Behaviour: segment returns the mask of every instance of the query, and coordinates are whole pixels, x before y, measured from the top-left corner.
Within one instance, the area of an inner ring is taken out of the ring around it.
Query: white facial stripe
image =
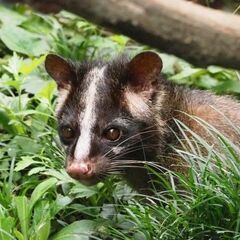
[[[88,78],[86,80],[91,82],[88,89],[85,94],[84,98],[85,104],[85,109],[82,113],[80,117],[80,129],[81,133],[77,143],[76,146],[74,156],[77,161],[80,161],[88,157],[90,153],[91,143],[91,138],[92,132],[91,134],[92,129],[95,124],[96,120],[96,108],[97,90],[98,86],[103,78],[104,74],[104,71],[105,67],[99,68],[96,67],[91,70],[88,74],[86,78]]]

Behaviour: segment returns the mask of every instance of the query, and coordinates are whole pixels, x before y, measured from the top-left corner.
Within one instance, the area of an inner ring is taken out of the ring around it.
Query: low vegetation
[[[192,167],[187,177],[171,172],[160,175],[153,169],[147,166],[152,173],[157,175],[165,190],[151,197],[137,194],[122,180],[112,177],[103,182],[91,187],[87,187],[70,178],[64,171],[64,153],[56,132],[56,120],[54,116],[54,110],[56,103],[56,85],[46,74],[43,64],[47,52],[55,52],[64,56],[80,60],[102,58],[106,60],[125,52],[132,55],[148,48],[140,45],[124,36],[112,34],[70,13],[63,11],[55,15],[44,15],[33,11],[28,7],[20,5],[11,9],[0,5],[0,174],[0,240],[23,240],[126,239],[148,240],[171,239],[240,239],[240,159],[237,147],[213,128],[202,123],[216,138],[222,148],[219,152],[194,133],[192,133],[193,138],[182,143],[192,152],[177,150]],[[240,89],[240,77],[237,71],[223,69],[215,66],[210,66],[206,69],[197,68],[177,58],[160,53],[164,63],[163,73],[171,80],[179,84],[184,84],[204,89],[210,89],[218,94],[230,93],[239,97]],[[199,149],[200,144],[208,154],[203,155]],[[182,131],[191,131],[178,122]],[[176,178],[181,188],[175,187]]]

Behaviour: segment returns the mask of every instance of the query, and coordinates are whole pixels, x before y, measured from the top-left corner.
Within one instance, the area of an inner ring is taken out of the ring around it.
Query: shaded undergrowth
[[[99,58],[108,59],[125,52],[132,54],[147,49],[146,45],[142,46],[121,35],[114,35],[91,24],[76,16],[64,11],[54,15],[44,15],[34,12],[26,6],[18,6],[11,10],[0,5],[0,151],[0,239],[6,240],[13,239],[23,240],[68,239],[208,239],[240,239],[240,202],[239,183],[240,179],[239,148],[232,143],[215,129],[202,123],[211,133],[221,147],[217,150],[181,123],[177,122],[183,133],[188,132],[181,149],[175,149],[191,167],[187,176],[167,171],[163,174],[148,166],[150,172],[157,175],[165,191],[156,192],[154,196],[144,196],[136,193],[122,181],[113,176],[104,182],[92,187],[86,187],[70,178],[64,171],[64,154],[56,132],[56,121],[54,114],[56,99],[56,84],[48,78],[43,67],[45,56],[48,52],[56,52],[66,57],[82,60]],[[203,69],[197,68],[177,58],[161,53],[164,64],[164,74],[177,83],[213,90],[217,93],[229,92],[238,96],[240,90],[238,72],[213,66]]]

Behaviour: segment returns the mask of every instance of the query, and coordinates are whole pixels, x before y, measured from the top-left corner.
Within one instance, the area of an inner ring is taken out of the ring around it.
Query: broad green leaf
[[[51,176],[58,179],[59,183],[71,183],[69,182],[77,184],[78,182],[70,177],[66,172],[64,169],[57,170],[53,169],[48,169],[45,173],[45,175],[50,176]]]
[[[15,219],[9,216],[10,217],[1,217],[0,220],[0,239],[6,240],[10,240],[15,239],[12,235],[11,233],[15,223],[14,224]]]
[[[40,183],[34,190],[31,196],[30,203],[30,209],[32,209],[35,203],[43,196],[46,191],[47,191],[55,185],[56,185],[57,181],[57,179],[55,178],[50,178]]]
[[[213,89],[215,90],[215,91],[220,93],[225,92],[227,92],[240,93],[240,81],[226,81],[222,83],[221,83]]]
[[[47,240],[50,238],[48,238],[50,233],[51,223],[50,219],[48,220],[46,220],[42,222],[35,228],[36,240]]]
[[[44,171],[45,169],[46,171],[46,167],[42,166],[44,167],[37,167],[33,168],[28,172],[28,176],[30,176]]]
[[[33,160],[33,158],[29,156],[25,156],[20,158],[22,159],[22,160],[18,162],[17,163],[15,169],[15,171],[20,171],[24,169],[33,164],[39,163],[37,161]]]
[[[56,90],[56,83],[53,81],[48,82],[37,94],[37,97],[44,98],[48,100],[50,102],[52,99]]]
[[[178,82],[181,83],[181,80],[189,77],[193,77],[194,75],[194,77],[205,74],[207,71],[205,69],[195,68],[187,68],[185,69],[181,72],[180,73],[175,75],[170,78],[170,79]]]
[[[38,67],[39,65],[43,63],[45,59],[45,55],[42,56],[38,58],[34,58],[33,60],[27,59],[26,61],[22,62],[22,63],[20,67],[19,72],[22,73],[26,75],[28,75]]]
[[[0,92],[0,105],[1,103],[0,107],[2,108],[6,108],[5,109],[10,105],[12,101],[12,97],[7,96],[4,94]]]
[[[63,19],[68,19],[68,21],[71,21],[80,20],[80,17],[73,13],[63,10],[59,13],[58,12],[58,16]],[[88,22],[84,21],[85,24]]]
[[[49,82],[50,81],[43,80],[40,76],[35,74],[31,74],[31,75],[26,76],[25,80],[22,85],[22,88],[26,90],[26,92],[34,94],[38,93],[38,92],[46,86]]]
[[[198,87],[204,88],[208,88],[207,89],[216,87],[219,83],[219,81],[215,78],[212,77],[208,75],[204,75],[200,77],[200,79],[199,77],[195,83]]]
[[[14,118],[8,123],[11,125],[13,125],[16,130],[17,134],[22,135],[25,133],[25,127],[22,123],[21,120],[17,119],[14,115],[10,117]]]
[[[91,234],[93,234],[96,230],[97,225],[94,221],[88,220],[80,220],[82,221],[77,221],[67,226],[60,231],[54,236],[52,240],[90,240]]]
[[[44,54],[50,50],[50,48],[48,43],[44,37],[38,34],[29,32],[21,28],[16,26],[12,26],[10,29],[8,25],[3,25],[1,29],[0,30],[0,38],[3,42],[10,50],[25,54],[31,56],[38,56],[42,54]]]
[[[15,76],[17,76],[20,70],[20,68],[23,62],[23,59],[16,54],[16,52],[14,52],[12,57],[8,60],[8,62],[7,66],[3,66],[7,71]],[[1,28],[0,30],[1,32]],[[15,80],[17,80],[16,78]]]
[[[10,28],[15,25],[19,25],[20,24],[27,19],[26,17],[20,14],[19,14],[15,11],[13,11],[9,9],[2,6],[0,6],[0,22],[4,24],[7,24],[9,27]]]
[[[34,140],[28,137],[22,136],[15,136],[11,141],[9,145],[9,148],[13,148],[19,151],[21,151],[22,155],[24,153],[36,153],[41,151],[42,146],[39,144]]]
[[[22,111],[26,109],[27,109],[27,105],[30,100],[29,96],[27,95],[29,94],[21,94],[20,96],[12,97],[12,99],[10,107],[12,111],[14,116],[20,111]],[[16,118],[13,120],[17,120]]]
[[[56,213],[63,209],[73,201],[73,199],[68,196],[64,196],[60,194],[58,194],[57,197],[55,204],[56,204],[55,210],[55,214]]]
[[[28,240],[28,235],[29,225],[30,215],[29,200],[24,196],[19,196],[15,198],[15,203],[16,205],[18,218],[20,223],[21,229],[22,235],[23,233],[24,240]]]
[[[27,30],[31,32],[41,33],[46,34],[50,34],[53,30],[52,22],[48,19],[50,19],[50,17],[46,15],[44,15],[33,13],[27,20],[21,23],[21,27],[22,27]]]
[[[171,76],[178,73],[182,72],[183,69],[189,69],[191,65],[181,59],[177,58],[174,56],[162,53],[161,52],[160,56],[163,62],[163,67],[162,72],[168,76]]]
[[[9,81],[5,81],[3,84],[6,86],[15,88],[19,93],[22,83],[22,81],[20,80],[7,80]]]
[[[77,183],[73,188],[72,186],[72,190],[71,188],[70,194],[75,194],[73,195],[77,198],[90,197],[97,193],[97,189],[96,186],[86,186],[80,183]]]
[[[122,35],[113,35],[109,37],[111,38],[110,39],[114,41],[123,46],[125,46],[129,40],[129,38]]]
[[[113,215],[114,216],[116,213],[116,208],[114,204],[103,204],[102,209],[100,215],[102,218],[107,219],[111,219]]]
[[[42,200],[44,201],[39,201],[34,207],[33,221],[34,223],[33,229],[34,235],[33,239],[40,240],[47,240],[49,236],[50,230],[51,225],[52,203],[49,203],[48,200]]]
[[[18,240],[24,240],[24,237],[20,231],[18,231],[15,227],[14,232],[14,234]],[[14,239],[15,239],[15,238],[14,237]]]
[[[10,133],[12,134],[17,133],[16,129],[15,129],[14,125],[11,125],[9,124],[11,120],[10,116],[3,110],[0,109],[0,127],[2,124],[3,129],[4,129]]]

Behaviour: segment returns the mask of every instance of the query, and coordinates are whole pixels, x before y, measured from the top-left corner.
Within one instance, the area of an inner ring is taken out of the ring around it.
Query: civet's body
[[[46,57],[46,70],[57,83],[59,93],[57,111],[60,138],[65,145],[67,154],[66,169],[70,176],[87,184],[95,183],[107,175],[121,172],[134,187],[139,190],[147,188],[150,179],[146,169],[141,166],[143,162],[155,162],[164,168],[176,171],[185,171],[184,164],[171,147],[178,147],[179,143],[177,139],[183,137],[175,122],[177,118],[193,131],[201,136],[209,139],[204,128],[189,116],[195,116],[202,119],[223,132],[233,141],[237,142],[238,137],[232,127],[230,121],[234,124],[240,125],[240,103],[228,97],[219,97],[205,91],[187,89],[177,86],[161,77],[162,61],[156,53],[150,52],[142,52],[130,60],[124,56],[109,62],[98,62],[82,63],[72,62],[51,54]]]

